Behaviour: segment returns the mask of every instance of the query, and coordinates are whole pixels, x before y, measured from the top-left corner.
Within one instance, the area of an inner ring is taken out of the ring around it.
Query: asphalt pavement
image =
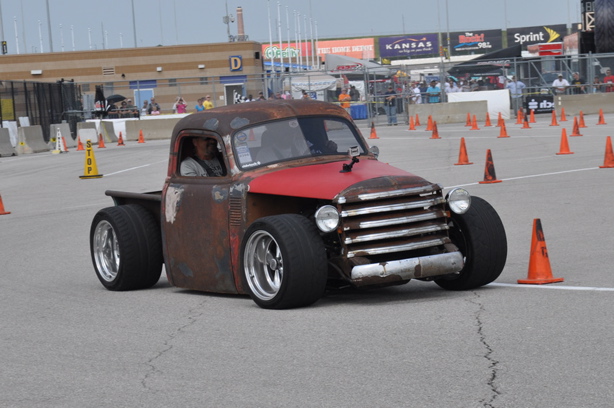
[[[463,123],[438,125],[439,140],[422,126],[411,132],[401,119],[398,126],[376,126],[376,138],[370,139],[370,124],[364,120],[359,126],[370,144],[380,147],[380,160],[448,187],[461,186],[491,203],[504,221],[509,247],[506,267],[496,283],[468,292],[447,292],[433,283],[413,281],[406,285],[374,290],[331,293],[309,308],[279,311],[261,310],[248,297],[205,294],[171,287],[164,276],[153,289],[120,293],[105,290],[95,276],[89,253],[89,227],[95,212],[113,203],[103,192],[108,189],[141,192],[161,189],[165,177],[169,148],[168,140],[94,148],[100,179],[79,179],[84,173],[84,152],[46,153],[0,158],[0,195],[7,214],[0,216],[0,256],[3,274],[0,286],[0,407],[389,407],[608,407],[614,400],[611,344],[614,339],[614,238],[611,231],[614,218],[614,168],[603,168],[607,136],[613,135],[614,115],[605,115],[606,125],[597,125],[597,115],[586,115],[582,136],[571,137],[573,119],[551,127],[551,115],[538,115],[530,130],[507,120],[508,138],[501,138],[498,126],[484,127],[484,118],[478,117],[479,130],[472,130]],[[516,280],[527,278],[533,219],[541,219],[553,276],[564,278],[564,282],[545,285],[519,285]],[[486,153],[490,149],[499,184],[479,184],[484,178]],[[469,165],[458,165],[461,136],[465,139]],[[572,154],[559,155],[564,127]]]

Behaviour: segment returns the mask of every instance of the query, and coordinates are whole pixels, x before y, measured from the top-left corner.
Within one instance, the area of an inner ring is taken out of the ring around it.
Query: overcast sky
[[[373,0],[178,0],[0,0],[2,23],[0,35],[7,42],[8,54],[50,52],[52,47],[54,52],[78,50],[113,48],[130,48],[135,46],[135,30],[137,47],[202,43],[227,42],[229,28],[231,35],[237,35],[236,10],[239,5],[243,9],[245,32],[249,40],[269,43],[269,26],[273,41],[279,42],[277,20],[279,4],[283,42],[296,39],[296,20],[300,21],[301,37],[305,39],[305,23],[307,27],[307,38],[320,38],[333,38],[455,31],[464,31],[575,23],[580,22],[580,0]],[[235,19],[235,23],[224,24],[223,17],[227,15],[226,6]],[[134,31],[132,6],[137,27]]]

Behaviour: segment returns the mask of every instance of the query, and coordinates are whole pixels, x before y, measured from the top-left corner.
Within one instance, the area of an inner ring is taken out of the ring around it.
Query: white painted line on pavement
[[[599,167],[592,167],[590,168],[576,169],[557,172],[546,173],[531,175],[506,178],[501,179],[502,181],[506,181],[523,179],[546,176],[557,175],[576,172],[599,169]],[[471,183],[453,186],[445,187],[447,189],[459,187],[470,186],[479,184],[479,182]]]
[[[527,284],[518,284],[496,283],[491,283],[486,286],[492,286],[515,287],[530,288],[547,289],[551,289],[579,291],[595,291],[614,292],[614,288],[585,287],[571,286],[553,286],[550,284],[535,285]]]
[[[108,173],[104,175],[106,177],[118,174],[125,172],[134,170],[150,166],[151,165],[163,162],[167,162],[167,160],[166,159],[158,162],[151,163],[144,165],[130,168],[126,169],[111,173]]]

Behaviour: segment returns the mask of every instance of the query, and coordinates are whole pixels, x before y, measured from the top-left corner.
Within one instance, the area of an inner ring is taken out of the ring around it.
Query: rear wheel
[[[286,214],[275,216],[265,217],[255,221],[246,232],[242,246],[242,273],[243,285],[257,305],[263,308],[274,309],[281,309],[306,306],[315,302],[324,294],[327,277],[327,265],[324,245],[314,225],[303,216],[292,214]]]
[[[160,278],[163,259],[160,229],[157,221],[151,213],[138,205],[123,205],[103,209],[98,212],[93,219],[90,231],[90,245],[92,261],[97,275],[100,281],[107,289],[117,291],[140,289],[148,288],[156,284]]]
[[[487,202],[479,197],[472,197],[470,209],[464,214],[458,214],[452,213],[450,224],[450,237],[455,245],[459,248],[465,259],[465,264],[462,270],[458,274],[435,280],[438,285],[449,290],[467,290],[482,286],[492,282],[498,278],[505,265],[507,254],[507,243],[505,230],[500,218],[492,206]]]

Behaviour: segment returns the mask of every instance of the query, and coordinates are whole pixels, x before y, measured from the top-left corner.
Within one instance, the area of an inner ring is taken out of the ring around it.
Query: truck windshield
[[[299,158],[328,155],[345,155],[351,147],[357,147],[361,155],[366,153],[363,141],[345,121],[320,118],[293,118],[293,119],[278,121],[240,130],[233,135],[233,145],[238,164],[242,168],[252,168]]]

